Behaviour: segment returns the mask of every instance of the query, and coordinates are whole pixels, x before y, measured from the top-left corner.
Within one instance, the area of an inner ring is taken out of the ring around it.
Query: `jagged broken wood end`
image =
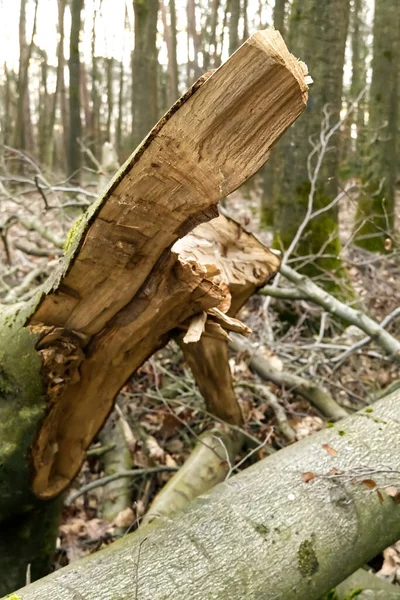
[[[72,230],[62,264],[27,322],[35,355],[32,360],[40,359],[40,376],[44,390],[37,400],[37,417],[26,419],[24,439],[30,439],[33,492],[40,498],[52,498],[66,487],[79,469],[86,450],[111,410],[116,393],[135,370],[180,328],[187,329],[193,316],[206,313],[205,332],[216,332],[239,326],[229,313],[233,296],[223,278],[211,274],[199,253],[192,259],[170,250],[174,243],[199,225],[218,216],[217,203],[255,173],[266,160],[273,145],[304,110],[307,99],[306,68],[287,49],[279,33],[271,29],[255,34],[223,65],[210,76],[201,78],[165,115],[117,174],[104,194]],[[276,271],[278,261],[264,258],[256,247],[242,249],[230,258],[229,251],[216,270],[231,270],[230,276],[246,279],[254,289]],[[252,265],[253,273],[244,265],[247,260]]]

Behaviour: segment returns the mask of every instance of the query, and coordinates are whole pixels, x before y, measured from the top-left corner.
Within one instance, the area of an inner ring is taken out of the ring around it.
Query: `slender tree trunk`
[[[175,0],[169,0],[169,10],[170,20],[168,23],[168,16],[165,4],[162,1],[160,5],[163,23],[165,39],[167,47],[168,57],[168,104],[170,105],[174,103],[179,96],[178,83],[177,45],[176,18],[176,13]]]
[[[395,189],[398,170],[398,145],[399,79],[400,45],[399,37],[400,25],[400,12],[397,0],[376,0],[375,6],[372,72],[369,107],[369,155],[365,166],[363,179],[365,187],[359,201],[358,220],[357,226],[363,223],[356,235],[356,243],[372,251],[384,251],[387,239],[391,248],[390,239],[393,234],[395,203]]]
[[[111,142],[111,126],[114,106],[113,87],[113,81],[114,59],[111,57],[107,59],[107,118],[106,133],[107,141]]]
[[[176,9],[176,5],[175,0],[169,0],[169,6],[171,26],[171,73],[172,79],[170,83],[171,91],[171,100],[174,101],[178,98],[179,94],[179,80],[178,71],[177,48],[177,28]],[[170,104],[172,103],[170,100]]]
[[[229,0],[230,17],[229,20],[229,52],[230,56],[239,46],[239,28],[240,12],[241,4],[240,0]]]
[[[116,126],[116,147],[119,158],[121,160],[123,142],[122,141],[122,133],[123,111],[124,87],[124,69],[123,62],[122,58],[119,67],[119,82],[118,105],[118,114]]]
[[[38,4],[38,0],[36,0],[32,30],[31,41],[27,45],[26,36],[26,0],[21,0],[20,9],[19,34],[20,55],[19,70],[17,93],[18,93],[17,108],[17,115],[14,142],[15,148],[24,149],[32,145],[30,128],[30,112],[28,88],[28,72],[34,44],[34,39],[36,32],[36,28]]]
[[[7,145],[10,144],[13,127],[14,119],[14,109],[12,105],[11,98],[11,86],[12,84],[11,79],[11,75],[8,69],[6,61],[5,60],[3,66],[5,78],[4,85],[4,111],[2,132],[3,132],[2,142]]]
[[[245,42],[249,36],[248,17],[248,0],[243,0],[243,31],[242,35],[241,44]]]
[[[210,17],[210,27],[208,39],[208,52],[205,52],[203,59],[204,61],[204,70],[208,72],[210,65],[214,66],[216,65],[217,47],[217,36],[218,14],[221,0],[213,0],[212,5]]]
[[[353,0],[351,16],[351,21],[352,29],[351,34],[352,56],[352,76],[350,92],[350,100],[353,101],[358,97],[367,84],[366,77],[367,70],[366,65],[367,51],[365,25],[363,19],[367,8],[365,0]],[[357,139],[356,148],[356,152],[358,156],[362,155],[364,151],[363,137],[365,139],[365,116],[366,104],[364,96],[358,103],[355,111],[350,119],[356,126]]]
[[[69,103],[67,100],[67,93],[66,88],[65,81],[64,64],[60,74],[61,78],[60,85],[60,95],[61,117],[62,126],[63,142],[63,152],[58,161],[62,164],[65,169],[68,169],[68,156],[70,124],[69,111]]]
[[[156,42],[159,0],[148,0],[145,4],[139,0],[134,0],[133,4],[135,13],[135,46],[132,63],[132,93],[133,115],[133,145],[138,145],[156,123],[159,115],[158,110],[157,75],[158,57]]]
[[[100,106],[101,102],[99,90],[101,78],[98,66],[98,58],[96,55],[96,27],[98,12],[95,7],[93,16],[92,39],[91,45],[92,61],[91,84],[92,118],[91,120],[90,139],[91,149],[95,157],[99,160],[101,159],[101,155],[100,112]]]
[[[192,44],[193,54],[193,60],[189,59],[188,60],[187,85],[190,86],[193,82],[195,80],[199,78],[202,72],[199,66],[199,57],[201,46],[200,35],[197,28],[196,9],[196,4],[195,0],[187,0],[187,25],[188,49],[190,50]],[[190,58],[190,53],[187,54]]]
[[[84,130],[88,132],[92,132],[93,117],[93,113],[91,109],[90,102],[88,86],[87,81],[87,76],[86,65],[83,63],[81,63],[80,68],[80,85],[81,103],[83,111],[84,119]]]
[[[214,66],[215,68],[220,67],[222,59],[222,53],[224,48],[225,38],[225,31],[227,27],[228,20],[228,16],[229,0],[226,0],[225,8],[220,39],[218,43],[215,56]]]
[[[80,63],[79,42],[81,26],[81,14],[84,0],[72,0],[71,7],[71,22],[70,45],[69,70],[70,79],[69,94],[70,123],[69,134],[68,161],[69,173],[74,176],[75,181],[79,181],[80,177],[81,161],[81,154],[78,141],[82,134],[82,128],[80,111],[81,107],[80,80]]]
[[[347,91],[346,96],[346,102],[348,107],[355,100],[366,86],[366,59],[367,53],[365,35],[366,37],[365,26],[363,19],[367,8],[364,0],[352,0],[351,4],[349,37],[351,46],[351,62],[352,70],[350,87]],[[347,118],[342,128],[341,135],[340,162],[355,175],[360,175],[363,158],[365,150],[363,139],[365,136],[365,95],[358,102],[352,113]]]
[[[124,162],[121,160],[123,151],[122,130],[123,114],[124,92],[124,71],[123,58],[125,51],[125,31],[127,24],[128,17],[127,12],[127,7],[125,6],[124,20],[123,29],[123,45],[122,52],[121,61],[119,65],[119,81],[118,104],[118,113],[116,125],[116,148],[120,163]]]
[[[48,92],[47,84],[48,74],[48,61],[46,51],[39,51],[41,55],[41,81],[39,86],[38,121],[38,141],[40,162],[45,165],[46,155],[46,150],[48,145],[48,141],[50,136],[49,131],[50,98]]]
[[[59,39],[57,47],[57,64],[56,85],[56,89],[53,96],[50,110],[48,127],[49,135],[47,140],[44,161],[51,169],[54,157],[54,128],[56,120],[57,105],[59,97],[60,97],[64,78],[64,66],[65,62],[64,55],[64,19],[66,0],[58,0],[58,31]]]
[[[273,20],[274,26],[284,37],[285,33],[285,13],[287,4],[287,0],[275,0],[275,3],[273,11]]]
[[[273,192],[274,176],[279,170],[282,157],[278,151],[272,154],[270,161],[261,170],[262,180],[261,220],[261,226],[264,228],[269,229],[273,228],[274,222],[274,201],[275,201]],[[287,0],[275,0],[273,15],[273,23],[275,28],[284,36],[285,11]]]

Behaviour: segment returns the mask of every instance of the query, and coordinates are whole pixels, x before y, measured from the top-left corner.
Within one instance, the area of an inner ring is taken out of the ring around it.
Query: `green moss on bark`
[[[32,497],[29,489],[30,469],[28,457],[30,447],[46,408],[45,396],[41,376],[41,360],[35,349],[37,337],[26,328],[25,324],[36,306],[37,300],[29,304],[5,308],[0,311],[0,437],[2,441],[0,448],[0,520],[16,511],[20,512],[21,506],[31,503]]]
[[[319,565],[317,557],[315,552],[313,540],[304,540],[300,545],[298,552],[298,567],[301,574],[305,577],[310,577],[318,571]]]

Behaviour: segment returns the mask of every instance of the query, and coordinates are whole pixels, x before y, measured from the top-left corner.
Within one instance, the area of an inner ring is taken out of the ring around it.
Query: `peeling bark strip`
[[[400,537],[400,505],[384,489],[398,481],[400,446],[400,395],[397,391],[326,430],[294,444],[261,461],[200,497],[175,518],[162,520],[122,539],[106,549],[73,564],[16,593],[21,600],[71,600],[78,598],[89,600],[108,600],[115,597],[119,600],[203,600],[207,599],[222,600],[316,600]],[[361,482],[368,478],[375,480],[380,492],[369,489]],[[310,471],[316,477],[307,483],[302,475]],[[335,456],[324,450],[327,446],[336,450]]]
[[[79,469],[86,449],[110,412],[115,395],[132,373],[155,351],[160,348],[186,319],[220,305],[227,291],[202,265],[171,252],[173,243],[200,223],[217,216],[216,206],[220,198],[234,190],[264,163],[272,146],[304,109],[307,98],[306,67],[290,55],[278,32],[269,30],[256,33],[221,67],[207,79],[203,78],[179,100],[158,124],[117,174],[105,193],[71,231],[62,263],[29,320],[30,340],[43,361],[40,377],[45,393],[32,402],[38,407],[34,418],[26,422],[25,438],[30,440],[19,456],[32,444],[33,492],[41,499],[54,497],[66,487]],[[21,467],[15,453],[13,465],[6,464],[7,474],[18,469],[28,491],[27,465]],[[216,313],[207,327],[222,331],[221,327],[236,326]]]

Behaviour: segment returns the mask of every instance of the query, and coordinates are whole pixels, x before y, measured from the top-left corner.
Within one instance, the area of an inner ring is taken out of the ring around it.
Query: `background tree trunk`
[[[363,178],[366,188],[359,199],[358,221],[364,223],[357,234],[355,243],[372,251],[385,251],[385,239],[393,235],[395,188],[399,166],[398,145],[398,128],[399,96],[398,92],[400,51],[399,31],[400,27],[400,14],[398,2],[394,0],[376,0],[375,6],[371,89],[369,105],[369,154]]]
[[[285,14],[286,10],[287,0],[275,0],[275,3],[273,13],[273,20],[274,26],[284,37],[285,33]]]
[[[229,6],[230,17],[229,18],[229,54],[233,54],[239,46],[239,24],[240,16],[241,4],[240,0],[228,0]]]
[[[69,71],[70,80],[69,91],[69,104],[70,120],[69,133],[68,156],[68,163],[69,171],[75,181],[79,181],[80,177],[81,161],[81,153],[78,141],[82,134],[82,130],[80,110],[81,110],[80,79],[80,60],[79,45],[81,25],[81,14],[84,0],[72,0],[71,5],[71,21],[70,44]]]
[[[159,0],[149,0],[145,4],[140,0],[134,0],[133,4],[135,16],[135,46],[132,63],[132,98],[133,120],[133,143],[136,147],[155,124],[159,116],[157,101],[157,50],[156,43]]]
[[[164,2],[161,2],[161,11],[163,23],[165,40],[166,41],[168,56],[168,102],[171,106],[175,102],[179,95],[178,86],[178,74],[177,51],[176,11],[175,0],[169,0],[169,9],[168,13]],[[168,14],[169,12],[169,21],[168,18]]]
[[[65,61],[64,56],[64,19],[66,3],[66,0],[58,0],[58,31],[59,39],[57,47],[57,61],[56,84],[56,88],[53,96],[50,110],[48,127],[49,135],[46,145],[44,162],[51,169],[53,164],[54,156],[54,129],[56,121],[57,104],[60,97],[64,79],[64,65]]]
[[[17,110],[17,115],[14,142],[16,149],[23,149],[32,150],[33,142],[30,114],[29,92],[28,85],[28,74],[34,43],[34,39],[36,31],[36,27],[38,4],[38,0],[35,3],[34,16],[30,43],[28,44],[26,38],[26,0],[21,0],[20,9],[19,34],[20,56],[19,65]]]

